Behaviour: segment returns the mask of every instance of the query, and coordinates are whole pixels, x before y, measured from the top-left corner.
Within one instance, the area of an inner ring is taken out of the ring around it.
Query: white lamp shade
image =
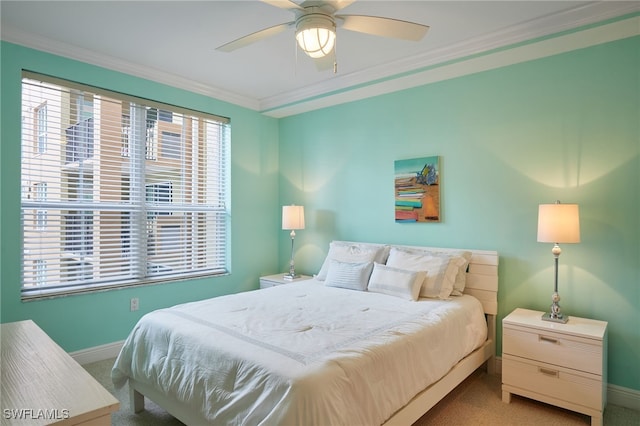
[[[305,228],[304,207],[302,206],[290,205],[292,206],[283,206],[282,213],[282,230],[296,230]]]
[[[329,54],[334,49],[336,35],[334,22],[327,16],[319,14],[313,14],[302,17],[297,23],[296,36],[297,43],[306,54],[312,58],[320,58]]]
[[[553,204],[543,204],[539,205],[538,220],[538,228],[537,241],[551,243],[580,243],[580,237],[579,208],[577,204],[566,204],[557,203]]]

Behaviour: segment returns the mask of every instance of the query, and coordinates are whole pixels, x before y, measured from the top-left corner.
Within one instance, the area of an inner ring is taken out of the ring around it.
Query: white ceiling
[[[339,13],[383,16],[426,24],[431,27],[426,37],[418,42],[395,40],[338,29],[337,54],[338,71],[317,71],[311,59],[296,49],[293,29],[230,53],[215,51],[216,47],[242,36],[293,19],[293,13],[258,1],[12,1],[2,0],[1,5],[1,39],[117,70],[209,94],[217,98],[257,110],[271,109],[293,102],[452,59],[581,26],[638,10],[637,1],[391,1],[358,0]]]

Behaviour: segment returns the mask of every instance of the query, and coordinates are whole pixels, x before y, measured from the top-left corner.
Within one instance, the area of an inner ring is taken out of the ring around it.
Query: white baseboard
[[[638,411],[640,411],[640,391],[615,385],[608,384],[607,389],[607,402],[614,405],[620,406]]]
[[[124,339],[123,341],[116,342],[85,349],[69,353],[72,358],[80,364],[82,365],[105,360],[111,358],[115,358],[118,354],[124,343]]]
[[[607,403],[610,404],[640,411],[640,391],[611,384],[607,384]],[[496,357],[495,360],[496,374],[501,375],[502,369],[502,357]]]

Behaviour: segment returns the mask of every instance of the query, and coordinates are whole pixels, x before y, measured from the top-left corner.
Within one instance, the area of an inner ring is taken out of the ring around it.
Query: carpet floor
[[[503,403],[501,399],[501,385],[500,376],[487,374],[479,369],[469,377],[414,424],[413,426],[500,426],[504,425],[523,426],[537,426],[541,425],[558,426],[590,426],[590,417],[577,413],[514,395],[510,404]],[[129,406],[128,387],[116,390],[111,382],[110,373],[114,358],[82,366],[121,402],[120,410],[112,415],[112,425],[117,426],[174,426],[182,424],[153,402],[145,399],[145,411],[139,414],[133,414]],[[605,411],[604,426],[640,426],[640,412],[609,404]]]

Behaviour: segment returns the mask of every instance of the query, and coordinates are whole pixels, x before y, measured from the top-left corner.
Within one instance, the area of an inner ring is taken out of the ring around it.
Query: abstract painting
[[[420,158],[395,161],[394,178],[395,182],[395,219],[396,223],[413,222],[440,222],[440,169],[438,156]]]

